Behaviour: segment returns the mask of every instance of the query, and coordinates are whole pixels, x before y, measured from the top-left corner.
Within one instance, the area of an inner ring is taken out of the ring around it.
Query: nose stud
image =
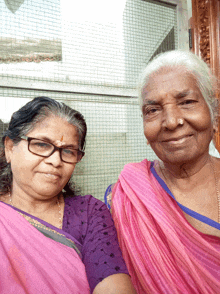
[[[183,125],[184,123],[183,119],[178,119],[178,124]]]

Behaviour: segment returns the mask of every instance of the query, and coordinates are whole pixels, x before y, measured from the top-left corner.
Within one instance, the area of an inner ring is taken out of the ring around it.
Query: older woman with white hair
[[[134,284],[138,293],[204,293],[219,293],[220,283],[220,159],[209,155],[209,145],[218,127],[218,104],[215,95],[217,89],[216,81],[205,62],[190,52],[176,51],[169,51],[158,56],[148,64],[141,79],[140,98],[143,119],[144,135],[159,159],[151,162],[146,159],[139,163],[127,164],[121,173],[112,193],[112,214],[116,227],[122,252]]]

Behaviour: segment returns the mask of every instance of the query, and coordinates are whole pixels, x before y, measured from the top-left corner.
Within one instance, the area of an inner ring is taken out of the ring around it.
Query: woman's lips
[[[60,177],[61,176],[57,174],[47,173],[42,173],[43,175],[49,179],[54,180],[58,180]]]
[[[180,145],[186,143],[190,138],[191,140],[192,135],[185,135],[187,136],[182,136],[177,138],[173,138],[162,141],[162,142],[166,144],[175,146]]]

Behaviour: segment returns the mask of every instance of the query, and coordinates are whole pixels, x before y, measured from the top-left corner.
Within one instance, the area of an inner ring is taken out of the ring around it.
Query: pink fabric
[[[0,294],[44,293],[50,294],[61,293],[69,294],[76,293],[80,294],[85,293],[90,293],[89,287],[84,266],[75,250],[46,237],[35,228],[16,211],[4,203],[0,203],[0,262],[1,266],[0,271]]]
[[[181,210],[177,204],[160,185],[150,171],[150,162],[145,160],[140,163],[129,164],[125,166],[113,191],[112,206],[112,213],[118,234],[120,244],[130,275],[138,293],[167,293],[172,294],[176,293],[187,294],[201,293],[205,294],[220,293],[220,238],[203,234],[198,231],[189,224]]]

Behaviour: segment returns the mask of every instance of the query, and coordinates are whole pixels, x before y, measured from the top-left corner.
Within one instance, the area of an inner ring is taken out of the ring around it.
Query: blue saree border
[[[194,211],[188,208],[181,204],[177,201],[176,200],[174,196],[167,186],[165,182],[160,177],[157,173],[154,167],[154,160],[151,164],[150,169],[152,173],[158,182],[165,191],[175,200],[178,205],[185,213],[198,220],[206,224],[219,230],[220,230],[220,224],[209,218]]]

